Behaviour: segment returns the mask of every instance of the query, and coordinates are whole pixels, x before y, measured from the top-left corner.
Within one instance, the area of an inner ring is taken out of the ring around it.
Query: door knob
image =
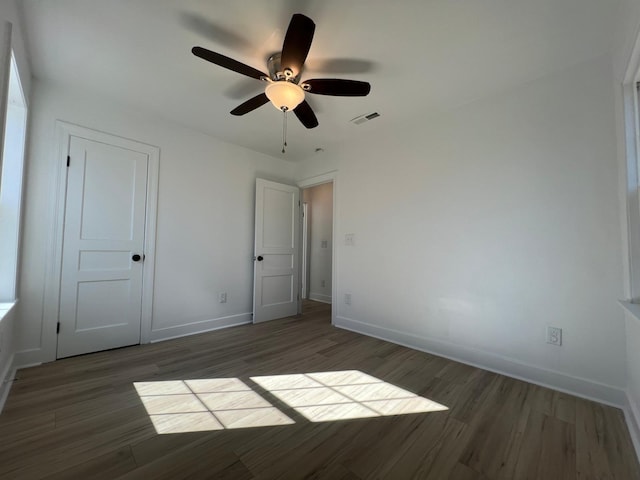
[[[261,261],[263,260],[263,256],[259,256],[255,259],[257,259],[257,261]]]
[[[142,257],[138,254],[134,254],[132,257],[132,259],[135,263],[136,262],[140,261]]]

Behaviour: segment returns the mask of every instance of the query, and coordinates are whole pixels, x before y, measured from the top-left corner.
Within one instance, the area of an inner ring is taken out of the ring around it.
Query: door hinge
[[[60,330],[60,322],[58,322],[57,325],[56,330],[56,334],[59,334]]]
[[[70,156],[67,156],[67,161],[66,166],[69,167],[70,165]]]
[[[299,302],[300,298],[300,296],[298,293],[297,295],[297,299]]]

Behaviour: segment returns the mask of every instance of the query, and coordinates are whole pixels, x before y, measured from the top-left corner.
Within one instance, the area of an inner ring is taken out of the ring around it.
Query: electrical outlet
[[[226,292],[222,292],[220,293],[219,294],[219,303],[226,303],[227,301],[227,294]]]
[[[344,242],[346,246],[353,246],[355,245],[354,234],[352,233],[348,233],[350,234],[345,234],[345,242]]]
[[[351,303],[352,297],[350,293],[346,293],[345,295],[344,293],[344,301],[346,305],[351,305]]]
[[[324,288],[326,284],[325,281],[326,280],[321,280],[321,287]]]
[[[558,327],[547,326],[547,343],[554,345],[561,346],[562,344],[562,329]]]
[[[328,241],[326,240],[322,240],[321,243],[321,248],[327,248],[328,246]]]

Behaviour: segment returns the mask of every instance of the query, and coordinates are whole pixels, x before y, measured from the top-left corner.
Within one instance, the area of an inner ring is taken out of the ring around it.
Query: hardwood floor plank
[[[138,468],[132,454],[130,447],[126,446],[118,450],[113,451],[52,475],[44,477],[47,480],[83,479],[90,478],[93,480],[111,480]]]
[[[457,463],[452,471],[450,479],[453,480],[489,480],[487,477],[462,464]]]
[[[186,448],[182,448],[166,455],[154,461],[116,478],[123,480],[153,479],[158,480],[207,479],[249,480],[255,478],[233,452],[223,448],[216,448],[211,444],[215,442],[215,438],[193,443]]]
[[[599,405],[586,400],[578,399],[576,403],[576,440],[577,474],[578,480],[597,478],[598,479],[607,480],[615,478],[610,467],[610,460],[604,447],[606,431],[604,425],[605,421],[603,408]]]
[[[75,357],[19,371],[0,419],[0,478],[35,479],[123,478],[132,479],[226,478],[235,479],[329,479],[360,480],[377,478],[443,480],[599,479],[640,480],[640,468],[620,410],[431,355],[332,327],[329,305],[306,302],[306,314],[256,325],[246,325],[164,342]],[[153,424],[187,430],[195,412],[216,430],[162,434]],[[413,405],[421,396],[420,405],[440,405],[433,411],[405,414],[393,405]],[[287,424],[264,426],[267,418],[287,419]],[[265,383],[256,377],[291,375]],[[226,395],[219,385],[245,392]],[[241,420],[241,424],[218,421],[232,417]],[[141,394],[133,385],[145,381]],[[367,418],[347,418],[356,413]],[[188,380],[211,380],[194,384]]]
[[[340,454],[344,449],[348,449],[352,436],[345,432],[352,432],[360,426],[364,426],[365,421],[351,421],[347,422],[318,423],[296,426],[293,431],[289,428],[274,429],[264,432],[252,441],[244,445],[239,445],[235,450],[249,470],[257,476],[268,478],[285,478],[293,472],[299,478],[304,478],[308,476],[316,476],[322,471],[342,462],[339,458]],[[336,459],[327,463],[327,458]]]
[[[452,472],[469,440],[470,436],[468,427],[450,416],[442,415],[446,420],[443,430],[438,430],[431,427],[421,429],[415,441],[410,444],[406,442],[398,446],[401,454],[395,463],[388,462],[387,467],[381,472],[381,478],[392,480],[396,478],[427,478],[440,479],[451,478]]]
[[[604,417],[604,425],[605,431],[604,442],[604,446],[612,473],[615,478],[628,478],[636,479],[640,478],[640,465],[636,462],[628,461],[628,457],[633,457],[634,453],[630,448],[631,442],[630,436],[626,426],[623,413],[619,410],[611,407],[602,406]]]
[[[570,424],[557,419],[551,416],[545,416],[542,429],[542,447],[539,462],[537,479],[542,480],[553,478],[564,478],[571,479],[576,478],[575,428]]]
[[[4,414],[0,416],[0,438],[10,438],[15,442],[31,437],[39,433],[48,432],[55,429],[55,414],[52,412],[45,412],[26,416],[22,414]]]
[[[492,383],[492,388],[487,396],[494,399],[485,403],[492,407],[483,411],[478,417],[471,420],[469,424],[473,431],[468,447],[460,458],[460,462],[492,479],[509,479],[514,478],[514,471],[522,448],[523,436],[531,409],[526,401],[528,385],[522,382],[502,378]]]
[[[110,412],[47,432],[38,433],[27,439],[0,445],[0,478],[4,475],[19,475],[19,478],[37,478],[59,472],[122,448],[136,441],[155,435],[155,431],[144,409],[139,405],[114,413]]]
[[[492,409],[495,410],[495,404],[488,399],[493,398],[499,402],[501,398],[501,392],[493,393],[496,389],[505,384],[501,376],[488,372],[481,372],[481,374],[475,376],[473,381],[463,385],[457,390],[457,395],[452,399],[452,404],[447,404],[450,408],[453,417],[465,423],[469,423],[474,419],[480,419],[485,418],[478,412],[487,411],[490,415]]]

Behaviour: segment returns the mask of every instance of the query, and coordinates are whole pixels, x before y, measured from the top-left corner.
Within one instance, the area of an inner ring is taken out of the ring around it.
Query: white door
[[[298,251],[299,245],[300,207],[298,187],[257,179],[256,184],[254,287],[254,306],[253,319],[254,323],[295,315],[298,311],[299,292],[298,265],[299,258]]]
[[[63,240],[58,345],[57,354],[59,358],[140,343],[145,224],[146,195],[149,154],[71,135],[69,145],[69,160]]]

